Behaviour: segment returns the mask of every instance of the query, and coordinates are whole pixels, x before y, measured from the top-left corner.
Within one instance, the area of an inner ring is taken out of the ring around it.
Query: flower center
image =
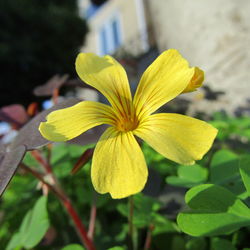
[[[139,123],[137,117],[133,116],[134,117],[130,116],[126,115],[127,116],[121,117],[118,121],[117,119],[116,126],[119,131],[128,132],[126,131],[131,131],[137,128]]]

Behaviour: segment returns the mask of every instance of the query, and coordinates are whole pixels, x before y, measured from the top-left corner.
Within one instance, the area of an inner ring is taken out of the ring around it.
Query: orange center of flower
[[[122,115],[122,117],[120,117],[120,119],[116,121],[116,126],[117,130],[125,132],[134,130],[135,129],[138,127],[139,122],[136,116],[134,115],[129,115],[125,114],[127,115]]]

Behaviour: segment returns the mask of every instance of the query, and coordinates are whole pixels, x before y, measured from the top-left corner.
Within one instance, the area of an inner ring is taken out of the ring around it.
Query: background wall
[[[86,43],[81,51],[98,53],[100,49],[99,48],[99,38],[100,32],[103,26],[111,22],[113,17],[118,17],[120,22],[119,34],[121,39],[122,48],[131,53],[132,54],[139,54],[143,52],[143,44],[141,36],[140,15],[139,17],[138,12],[137,1],[138,3],[142,0],[116,0],[114,1],[109,1],[102,6],[92,17],[88,18],[88,22],[90,31],[87,37]]]
[[[247,47],[250,42],[250,1],[246,0],[209,0],[194,0],[190,1],[176,0],[161,0],[153,1],[147,0],[148,11],[150,14],[150,21],[155,33],[156,42],[161,52],[168,48],[177,48],[190,61],[192,65],[197,65],[206,71],[206,81],[211,88],[217,91],[226,91],[226,95],[220,95],[219,102],[213,102],[199,101],[194,103],[198,109],[204,110],[209,103],[208,109],[213,110],[217,110],[222,108],[231,111],[235,109],[239,106],[246,105],[248,99],[250,99],[249,89],[250,85],[250,53]]]

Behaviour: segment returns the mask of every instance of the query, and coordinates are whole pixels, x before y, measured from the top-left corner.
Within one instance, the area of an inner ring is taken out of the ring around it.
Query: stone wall
[[[217,102],[203,100],[202,95],[197,92],[191,95],[194,101],[191,109],[212,111],[224,109],[231,113],[240,106],[247,105],[247,99],[250,99],[250,33],[250,0],[159,0],[155,1],[149,0],[145,0],[147,7],[147,12],[149,13],[150,27],[153,28],[156,42],[160,51],[170,48],[176,48],[194,65],[201,67],[206,73],[206,85],[216,92],[225,92],[225,95],[220,95]]]

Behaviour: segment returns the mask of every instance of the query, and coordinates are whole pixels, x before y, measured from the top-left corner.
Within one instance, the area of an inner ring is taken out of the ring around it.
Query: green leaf
[[[148,144],[144,143],[142,145],[142,149],[145,156],[146,161],[148,166],[151,167],[159,173],[164,176],[173,174],[176,170],[177,163],[174,163],[174,162],[167,159],[163,156],[152,149]]]
[[[180,235],[176,235],[172,237],[171,244],[169,248],[169,249],[174,250],[186,249],[185,248],[185,242],[184,238]]]
[[[244,184],[248,194],[249,197],[250,195],[250,156],[248,155],[244,156],[243,156],[240,161],[240,173]]]
[[[79,158],[83,153],[83,152],[89,148],[93,147],[94,146],[96,145],[92,143],[91,144],[83,145],[69,144],[67,145],[69,152],[70,156],[73,158]]]
[[[71,244],[69,245],[68,245],[62,248],[61,250],[85,250],[85,248],[78,244]]]
[[[229,240],[217,238],[212,238],[211,241],[211,250],[237,250]]]
[[[205,238],[193,238],[189,240],[186,244],[186,250],[203,250],[207,249],[207,244]]]
[[[185,198],[186,202],[191,209],[190,211],[183,212],[178,215],[177,220],[178,225],[182,231],[193,236],[214,235],[218,235],[227,234],[239,229],[244,226],[250,225],[250,211],[248,207],[239,199],[232,193],[226,189],[222,187],[216,185],[210,184],[205,184],[194,187],[187,192]]]
[[[23,159],[23,163],[28,166],[37,167],[41,166],[40,165],[31,154],[30,152],[26,152],[26,153]]]
[[[142,194],[138,194],[133,196],[134,202],[134,209],[133,222],[135,226],[140,228],[145,227],[147,227],[153,220],[154,211],[155,213],[161,206],[159,202],[152,198],[144,195]],[[124,204],[120,203],[117,207],[118,211],[124,216],[127,217],[129,212],[128,205],[129,204]]]
[[[13,237],[9,243],[7,247],[7,250],[15,249],[15,247],[20,246],[28,249],[32,248],[38,244],[44,236],[47,231],[49,226],[49,222],[47,210],[46,206],[47,202],[47,198],[46,196],[42,196],[42,197],[38,199],[34,206],[32,210],[28,211],[25,216],[20,227],[19,232],[16,233],[17,236]],[[17,245],[13,244],[18,240],[16,239],[20,239],[21,240],[15,244]]]
[[[118,233],[118,230],[114,238],[115,242],[120,242],[125,240],[128,234],[128,224],[122,224],[121,229]]]
[[[58,143],[54,145],[53,146],[51,150],[51,165],[59,164],[69,159],[69,154],[68,145],[64,143]]]
[[[178,176],[170,176],[166,178],[166,182],[171,185],[175,186],[188,187],[192,187],[199,184],[203,183],[207,180],[208,174],[208,172],[206,168],[199,166],[201,165],[194,164],[196,165],[188,166],[184,166],[182,165],[178,167],[178,171],[177,172]]]
[[[26,225],[22,227],[22,225],[20,232],[22,233],[23,237],[23,246],[27,248],[31,248],[37,245],[41,240],[47,231],[49,227],[49,222],[47,210],[46,206],[47,202],[47,198],[46,196],[42,196],[36,203],[33,209],[32,210],[30,218],[29,223],[26,223]]]
[[[6,248],[6,250],[20,250],[22,247],[21,242],[22,240],[21,235],[22,237],[21,233],[18,232],[14,234],[11,239]]]
[[[126,247],[116,246],[108,249],[109,250],[126,250],[127,248]]]
[[[242,182],[239,170],[239,157],[234,153],[228,150],[220,150],[215,153],[212,159],[210,167],[210,173],[211,177],[210,178],[211,182],[215,184],[220,185],[228,189],[237,195],[244,195],[245,191],[245,188]]]
[[[173,222],[169,220],[165,217],[157,213],[154,213],[152,216],[152,223],[154,227],[153,232],[152,230],[152,235],[157,235],[163,233],[172,233],[177,231],[178,230],[177,225]]]

